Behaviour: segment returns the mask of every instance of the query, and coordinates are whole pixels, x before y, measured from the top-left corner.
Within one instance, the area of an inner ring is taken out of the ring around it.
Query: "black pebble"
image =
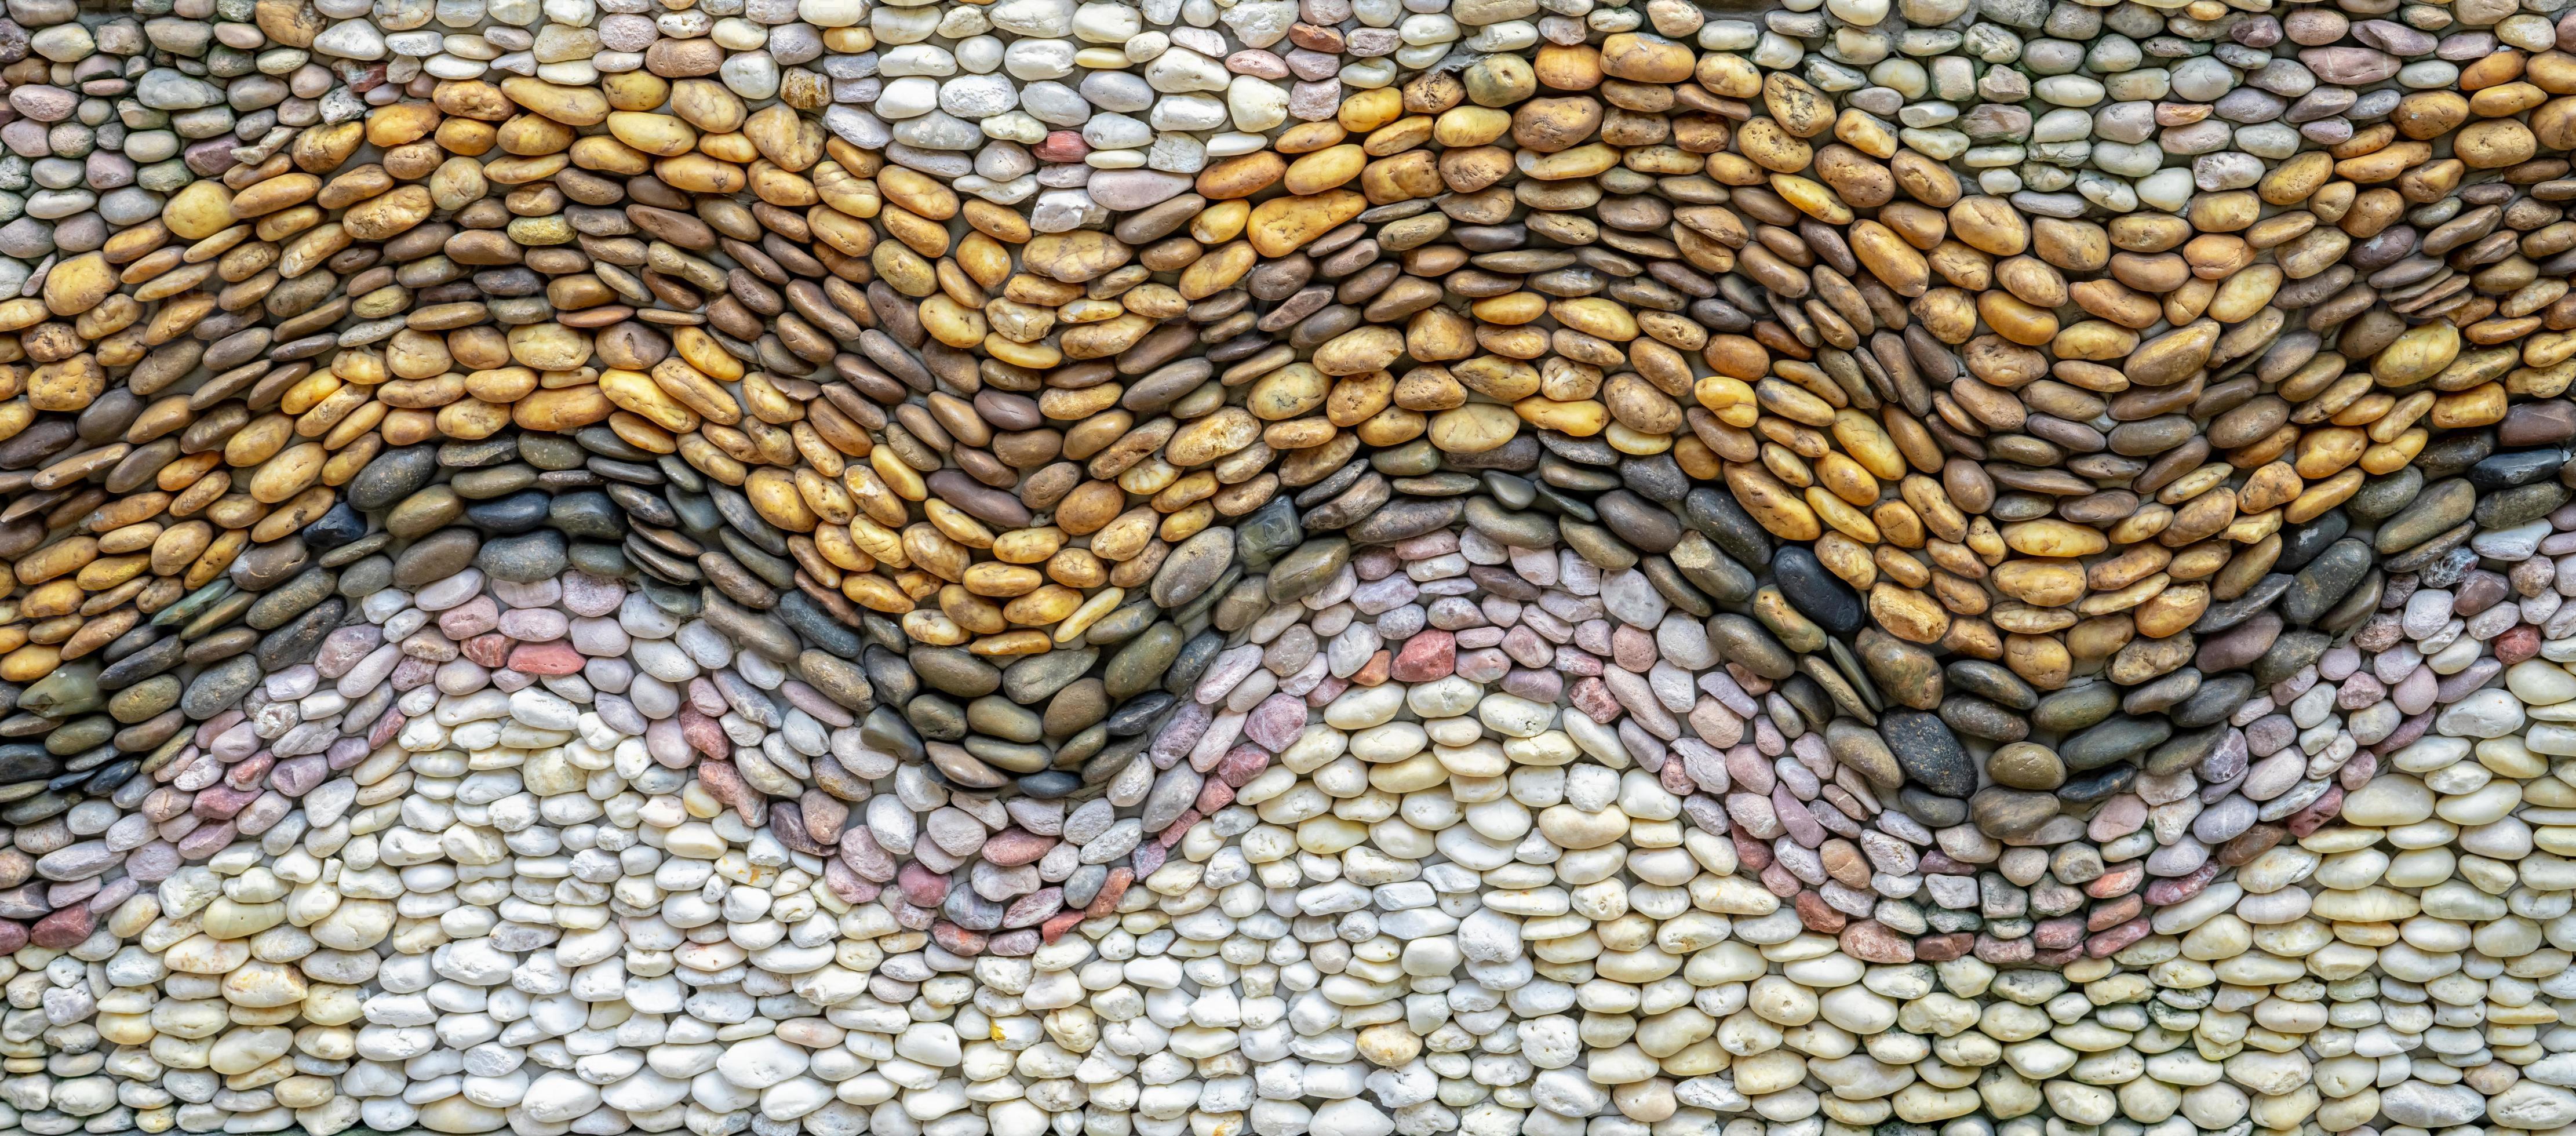
[[[1847,585],[1827,571],[1812,551],[1801,545],[1784,545],[1772,560],[1774,578],[1782,592],[1799,611],[1833,634],[1847,636],[1856,633],[1864,623],[1864,611],[1858,596]]]

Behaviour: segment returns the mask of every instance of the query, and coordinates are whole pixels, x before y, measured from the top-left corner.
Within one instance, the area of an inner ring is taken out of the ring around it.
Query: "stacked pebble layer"
[[[2576,219],[2576,18],[2558,0],[2123,2],[1809,0],[1748,12],[1673,0],[997,0],[143,0],[110,13],[10,0],[0,50],[0,1132],[375,1131],[931,1136],[2445,1136],[2576,1124],[2576,606]]]

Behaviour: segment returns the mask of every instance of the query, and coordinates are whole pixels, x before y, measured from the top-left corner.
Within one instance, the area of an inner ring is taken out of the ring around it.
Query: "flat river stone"
[[[2086,771],[2131,759],[2172,736],[2173,728],[2165,718],[2122,715],[2105,721],[2060,743],[2059,754],[2071,771]]]
[[[1977,771],[1947,724],[1934,715],[1912,710],[1893,710],[1883,716],[1879,731],[1910,781],[1928,791],[1946,797],[1965,797],[1976,790]]]
[[[2374,558],[2370,549],[2359,540],[2347,539],[2336,542],[2300,571],[2282,592],[2282,613],[2292,623],[2311,624],[2351,591],[2369,570]]]
[[[2418,546],[2469,519],[2477,504],[2476,489],[2465,479],[2450,479],[2426,487],[2423,493],[2379,528],[2373,544],[2382,555],[2392,555]]]

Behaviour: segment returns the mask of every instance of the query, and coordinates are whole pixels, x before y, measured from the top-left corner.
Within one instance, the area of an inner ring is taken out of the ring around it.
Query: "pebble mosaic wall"
[[[2563,1136],[2576,1114],[2576,295],[2576,15],[2560,0],[1815,0],[1712,8],[1687,0],[513,0],[6,0],[0,73],[0,1131],[1017,1136]]]

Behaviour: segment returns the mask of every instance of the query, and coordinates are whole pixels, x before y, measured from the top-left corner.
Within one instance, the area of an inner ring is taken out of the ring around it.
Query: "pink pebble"
[[[1031,154],[1041,162],[1062,163],[1080,162],[1088,153],[1090,148],[1077,131],[1053,131],[1038,145],[1031,148]]]
[[[433,680],[436,668],[439,664],[423,658],[406,656],[400,659],[392,670],[389,681],[396,692],[405,692],[428,684]]]
[[[1394,550],[1401,559],[1408,561],[1426,559],[1446,555],[1458,550],[1458,539],[1455,533],[1444,529],[1405,540],[1395,545]]]
[[[459,658],[440,665],[432,683],[444,695],[461,696],[479,691],[490,684],[490,671],[482,665],[470,659]]]
[[[623,602],[627,591],[614,579],[573,571],[561,577],[562,603],[573,615],[587,617],[607,616],[615,612]]]
[[[541,579],[531,583],[522,583],[495,578],[486,582],[487,591],[504,606],[510,608],[540,608],[552,606],[562,598],[562,585],[554,578]]]
[[[570,623],[563,614],[550,608],[525,608],[512,610],[501,615],[498,621],[498,629],[501,633],[521,642],[541,642],[564,638]]]
[[[1394,659],[1389,674],[1395,681],[1411,683],[1427,682],[1446,677],[1454,672],[1457,650],[1454,636],[1445,631],[1426,630],[1408,639]]]
[[[2123,793],[2108,800],[2088,824],[2087,837],[2098,843],[2106,843],[2139,830],[2146,823],[2148,810],[2143,800],[2133,794]]]
[[[1229,72],[1274,80],[1287,78],[1290,73],[1286,63],[1276,54],[1266,50],[1256,49],[1247,49],[1230,54],[1224,61]]]
[[[2401,712],[2411,715],[2422,713],[2433,705],[2439,681],[2430,669],[2417,668],[2396,684],[2389,695]]]
[[[1462,651],[1457,654],[1454,673],[1473,682],[1488,683],[1501,679],[1511,668],[1511,659],[1495,646],[1486,646]],[[1495,629],[1477,629],[1488,632]]]
[[[326,637],[317,654],[313,665],[323,677],[337,679],[346,674],[383,642],[381,627],[371,624],[358,624],[334,630]]]
[[[248,757],[259,748],[260,740],[249,722],[243,720],[215,737],[209,749],[222,762],[235,762]]]
[[[225,711],[198,727],[193,740],[195,745],[202,747],[211,745],[214,739],[243,721],[246,717],[240,709],[234,708]]]
[[[1303,121],[1319,121],[1336,116],[1342,100],[1342,89],[1339,80],[1319,77],[1315,81],[1299,82],[1292,87],[1289,104],[1289,114]],[[1292,56],[1292,67],[1298,61]]]

